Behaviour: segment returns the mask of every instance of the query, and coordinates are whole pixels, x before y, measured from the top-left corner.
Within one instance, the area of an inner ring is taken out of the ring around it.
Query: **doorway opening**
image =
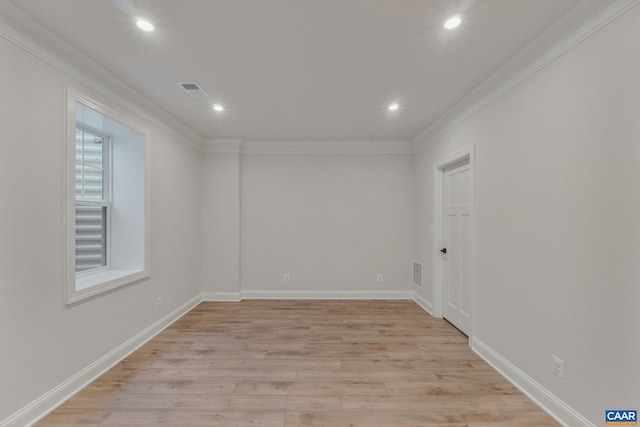
[[[439,161],[434,167],[434,240],[434,309],[436,316],[443,317],[468,337],[473,335],[473,276],[474,196],[475,191],[474,146],[469,146],[447,156]]]

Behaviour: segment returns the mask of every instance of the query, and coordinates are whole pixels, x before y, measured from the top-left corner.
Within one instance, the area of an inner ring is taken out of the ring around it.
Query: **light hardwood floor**
[[[238,303],[202,303],[193,310],[42,420],[38,426],[207,426],[330,427],[357,426],[368,427],[555,426],[559,425],[469,349],[466,337],[442,319],[434,319],[411,301],[267,301],[251,300]]]

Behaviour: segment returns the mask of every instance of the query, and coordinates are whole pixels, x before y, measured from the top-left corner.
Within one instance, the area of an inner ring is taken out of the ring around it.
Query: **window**
[[[86,127],[77,122],[75,136],[76,141],[75,156],[75,267],[76,273],[108,266],[108,244],[110,227],[109,223],[110,205],[109,181],[110,175],[109,148],[110,138]]]
[[[66,147],[66,196],[65,213],[66,218],[65,247],[66,301],[71,304],[123,286],[138,282],[150,276],[149,259],[148,154],[148,130],[131,118],[132,114],[118,106],[102,103],[88,97],[69,87],[67,95],[68,109]]]

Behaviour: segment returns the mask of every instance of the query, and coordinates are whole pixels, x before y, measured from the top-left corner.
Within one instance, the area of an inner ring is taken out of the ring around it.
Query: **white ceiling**
[[[92,0],[13,0],[14,5],[203,137],[210,139],[274,140],[287,141],[411,140],[577,4],[580,0]],[[207,99],[189,98],[176,83],[198,81],[211,97]],[[134,26],[134,17],[145,16],[157,26],[154,33],[143,33]],[[459,29],[447,32],[441,25],[451,14],[460,14],[465,21]],[[214,113],[210,107],[214,101],[226,106],[224,113]],[[394,113],[387,111],[387,105],[395,100],[401,107]]]

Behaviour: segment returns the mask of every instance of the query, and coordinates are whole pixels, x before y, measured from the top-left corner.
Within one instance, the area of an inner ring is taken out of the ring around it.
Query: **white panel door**
[[[443,246],[441,253],[443,264],[443,314],[446,319],[468,336],[470,332],[471,301],[470,294],[470,255],[471,193],[471,172],[469,162],[450,167],[444,170],[443,205],[444,209],[443,234]]]

